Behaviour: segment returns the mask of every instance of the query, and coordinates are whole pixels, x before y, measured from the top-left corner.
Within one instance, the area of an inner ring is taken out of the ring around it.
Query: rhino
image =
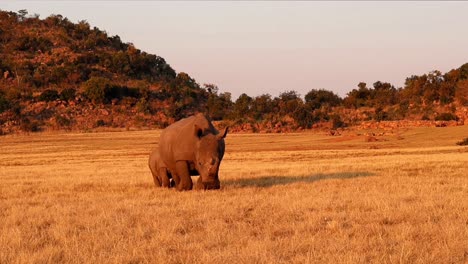
[[[158,148],[152,150],[150,154],[148,164],[153,177],[154,183],[157,187],[173,187],[175,182],[171,180],[172,176],[170,172],[168,171],[167,167],[161,159],[160,157],[159,150]]]
[[[200,113],[199,114],[182,119],[174,123],[166,128],[161,132],[159,144],[159,156],[161,163],[171,175],[175,183],[176,189],[180,191],[193,189],[193,183],[191,177],[199,175],[195,188],[204,190],[211,189],[220,189],[220,183],[218,173],[220,164],[223,158],[225,151],[225,144],[224,139],[229,131],[227,127],[220,132],[216,130],[210,120],[204,115]]]

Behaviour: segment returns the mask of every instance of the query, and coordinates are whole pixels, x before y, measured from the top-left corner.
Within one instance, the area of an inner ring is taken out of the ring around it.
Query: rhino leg
[[[172,181],[171,185],[172,187],[176,187],[179,184],[180,180],[180,179],[176,172],[171,172],[172,176]]]
[[[202,182],[201,176],[199,176],[196,184],[195,189],[200,190],[205,190],[205,186]]]
[[[166,168],[160,168],[159,171],[159,177],[161,184],[162,188],[163,187],[169,188],[170,187],[170,183],[168,175],[168,172]]]
[[[153,177],[154,183],[157,186],[155,187],[160,187],[161,185],[161,183],[159,179],[158,173],[155,170],[154,172],[151,168],[151,172]]]
[[[176,164],[176,171],[173,176],[176,181],[176,189],[179,191],[187,190],[191,190],[193,186],[193,183],[190,176],[188,163],[185,161],[177,161]],[[180,181],[177,181],[177,177],[178,179]]]
[[[220,189],[220,182],[218,177],[217,176],[213,184],[209,186],[208,185],[208,189]]]

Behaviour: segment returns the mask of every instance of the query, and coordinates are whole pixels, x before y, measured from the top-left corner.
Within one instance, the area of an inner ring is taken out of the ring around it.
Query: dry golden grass
[[[317,133],[258,135],[249,134],[227,135],[227,150],[220,172],[222,189],[217,191],[194,191],[181,193],[171,190],[154,188],[147,164],[149,150],[156,145],[159,131],[76,134],[49,134],[0,137],[0,263],[268,263],[468,263],[468,147],[455,146],[456,142],[468,135],[468,126],[449,128],[421,128],[404,131],[398,136],[386,136],[384,141],[366,143],[363,137],[350,133],[335,138]]]

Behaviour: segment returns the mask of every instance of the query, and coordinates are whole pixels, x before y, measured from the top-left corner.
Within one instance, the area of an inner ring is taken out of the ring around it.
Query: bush
[[[130,88],[125,86],[121,86],[113,85],[115,86],[110,86],[106,91],[106,95],[104,96],[108,99],[121,99],[125,97],[129,97],[138,98],[140,97],[139,89],[135,88]]]
[[[309,128],[313,125],[314,121],[314,116],[313,118],[312,112],[309,106],[302,104],[301,104],[297,107],[296,111],[292,112],[292,116],[299,126],[305,129]]]
[[[145,113],[150,113],[150,105],[148,101],[144,98],[141,98],[136,105],[138,112]]]
[[[0,92],[0,113],[1,113],[9,109],[10,109],[10,103],[9,101],[4,94]]]
[[[375,111],[375,114],[374,119],[379,122],[382,121],[389,120],[389,117],[387,112],[382,109],[384,108],[380,107],[377,107]]]
[[[29,118],[23,117],[20,121],[20,129],[25,132],[38,132],[41,130],[38,122],[34,120],[32,122]]]
[[[314,89],[310,91],[305,95],[305,100],[306,104],[310,106],[313,109],[318,109],[324,106],[331,107],[337,106],[341,104],[342,103],[342,99],[337,95],[330,91],[329,91],[322,89],[318,90]]]
[[[9,100],[8,101],[12,102],[13,101],[19,101],[24,98],[23,97],[19,89],[12,88],[8,89],[7,89],[5,93],[5,98]]]
[[[63,90],[62,91],[60,94],[60,99],[68,102],[69,101],[73,101],[75,98],[76,94],[76,90],[73,88],[67,88]]]
[[[96,121],[96,127],[102,127],[106,126],[106,124],[104,120],[100,119]]]
[[[105,103],[106,99],[106,95],[108,92],[110,88],[111,84],[109,79],[101,77],[92,77],[87,81],[83,84],[84,92],[84,94],[87,98],[95,103]]]
[[[59,115],[57,115],[56,118],[57,125],[62,128],[70,128],[73,122],[74,121],[66,117]]]
[[[464,146],[468,145],[468,138],[467,138],[463,139],[463,140],[456,143],[456,144],[460,146]]]
[[[449,121],[453,120],[457,121],[458,119],[458,118],[455,114],[447,112],[446,113],[442,113],[438,114],[435,118],[436,121]]]
[[[52,89],[47,89],[41,93],[38,99],[40,101],[46,101],[44,102],[54,101],[58,99],[59,99],[59,94],[56,90]]]
[[[331,118],[333,129],[342,128],[346,127],[347,126],[345,122],[341,119],[340,115],[336,114],[332,114],[330,118]]]

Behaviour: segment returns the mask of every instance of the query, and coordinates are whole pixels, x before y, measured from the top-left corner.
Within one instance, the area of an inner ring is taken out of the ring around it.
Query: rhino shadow
[[[322,173],[305,176],[266,176],[262,177],[248,178],[228,180],[222,181],[222,185],[237,188],[260,187],[265,188],[275,186],[285,185],[302,182],[303,183],[310,183],[323,180],[336,179],[350,179],[362,177],[367,177],[374,176],[374,174],[367,172],[339,172],[337,173],[332,173],[322,174]]]

